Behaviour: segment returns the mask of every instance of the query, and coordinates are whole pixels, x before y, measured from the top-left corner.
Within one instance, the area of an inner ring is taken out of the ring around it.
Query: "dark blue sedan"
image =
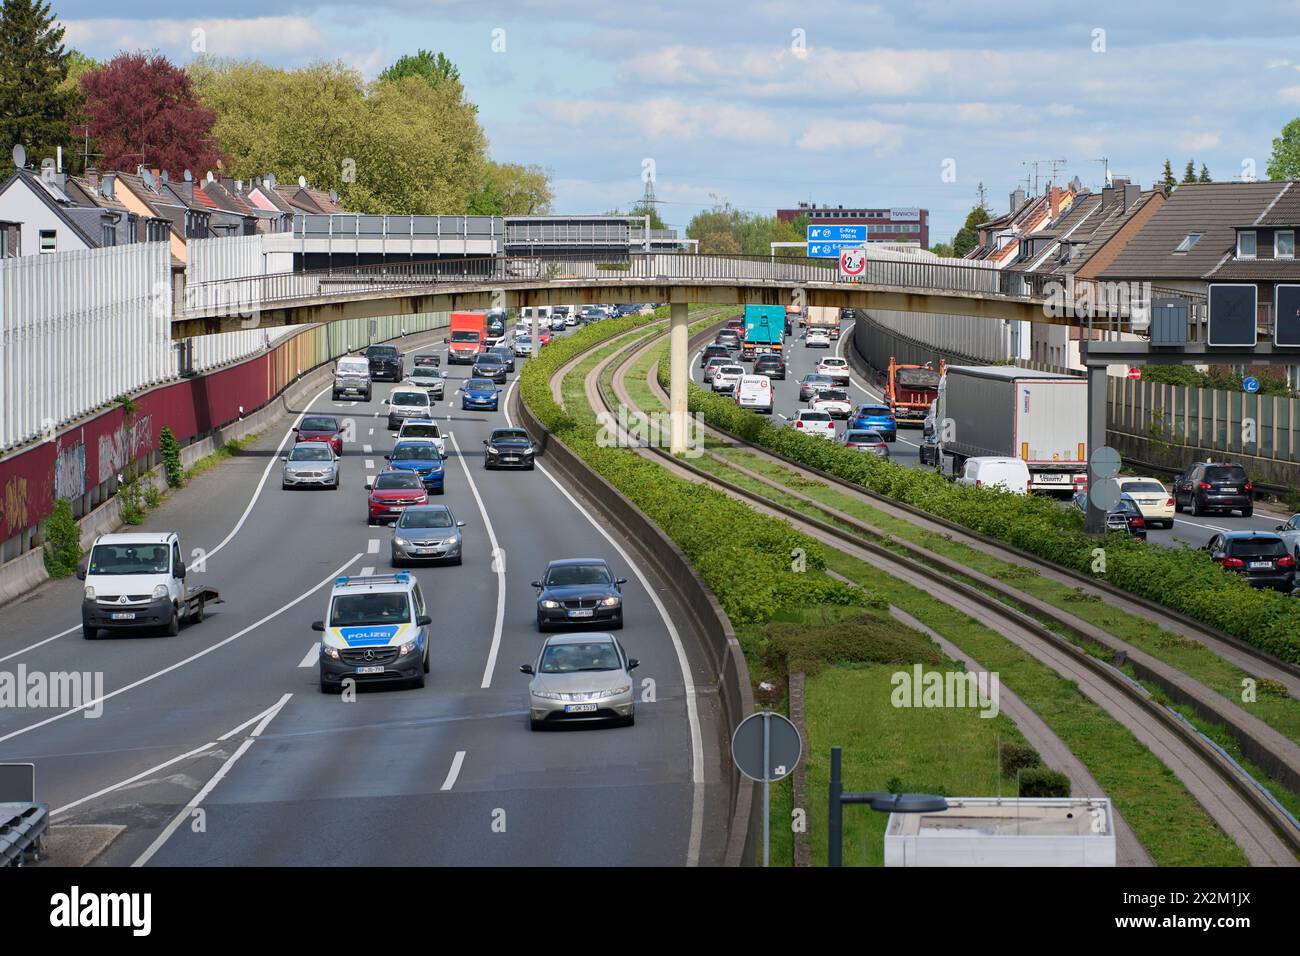
[[[495,411],[499,409],[499,399],[500,391],[490,379],[482,378],[469,378],[461,390],[462,398],[462,409],[466,410],[477,409],[482,409]]]
[[[626,578],[615,577],[606,561],[597,559],[564,559],[550,562],[542,578],[531,583],[537,590],[537,621],[539,630],[544,631],[556,626],[600,624],[611,629],[623,627],[623,610],[620,586],[626,583]]]
[[[863,429],[878,432],[886,441],[891,443],[896,441],[897,425],[895,417],[887,405],[865,404],[858,407],[848,423],[849,429]]]
[[[399,441],[385,458],[388,462],[388,470],[416,473],[427,491],[441,494],[444,489],[444,481],[445,471],[442,456],[432,440],[415,440],[411,441]]]

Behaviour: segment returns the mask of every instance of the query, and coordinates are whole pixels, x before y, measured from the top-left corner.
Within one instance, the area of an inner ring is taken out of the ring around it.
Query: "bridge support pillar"
[[[688,305],[684,303],[673,303],[670,307],[670,341],[669,354],[670,376],[670,452],[674,455],[685,454],[687,450],[689,360],[688,349]]]
[[[1097,488],[1101,478],[1095,474],[1093,459],[1095,452],[1107,444],[1107,366],[1101,365],[1087,367],[1088,382],[1087,393],[1087,451],[1089,459],[1087,467],[1088,490]],[[1106,529],[1106,510],[1095,505],[1089,493],[1085,518],[1085,533],[1103,535]]]

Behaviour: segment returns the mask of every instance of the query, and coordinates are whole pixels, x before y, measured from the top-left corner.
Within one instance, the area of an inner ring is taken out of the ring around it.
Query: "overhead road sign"
[[[1207,345],[1214,347],[1253,347],[1257,340],[1257,290],[1254,284],[1239,284],[1217,283],[1208,286],[1209,323]]]
[[[867,225],[807,225],[807,239],[809,243],[826,241],[835,242],[853,242],[859,243],[867,241]]]
[[[1274,345],[1286,347],[1300,347],[1300,285],[1292,284],[1280,284],[1275,287],[1274,332]]]

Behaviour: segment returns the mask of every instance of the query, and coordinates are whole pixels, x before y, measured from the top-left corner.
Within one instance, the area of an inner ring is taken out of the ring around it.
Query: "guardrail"
[[[49,810],[47,804],[25,803],[0,803],[0,866],[21,866],[30,859],[36,858],[42,850],[43,840],[49,826]]]

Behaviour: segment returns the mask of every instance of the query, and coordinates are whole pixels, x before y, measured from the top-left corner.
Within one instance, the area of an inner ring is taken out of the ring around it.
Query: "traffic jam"
[[[910,365],[891,359],[875,389],[854,374],[842,353],[854,309],[749,305],[741,315],[730,319],[698,353],[696,382],[785,427],[800,430],[853,450],[914,467],[932,468],[959,484],[1017,494],[1048,494],[1083,512],[1087,507],[1086,380],[1080,377],[1005,366]],[[1300,514],[1256,514],[1257,490],[1243,464],[1230,461],[1204,461],[1171,476],[1117,474],[1113,499],[1104,502],[1106,528],[1138,539],[1203,548],[1227,572],[1242,574],[1252,585],[1300,595]],[[1034,401],[1016,400],[1032,385]]]

